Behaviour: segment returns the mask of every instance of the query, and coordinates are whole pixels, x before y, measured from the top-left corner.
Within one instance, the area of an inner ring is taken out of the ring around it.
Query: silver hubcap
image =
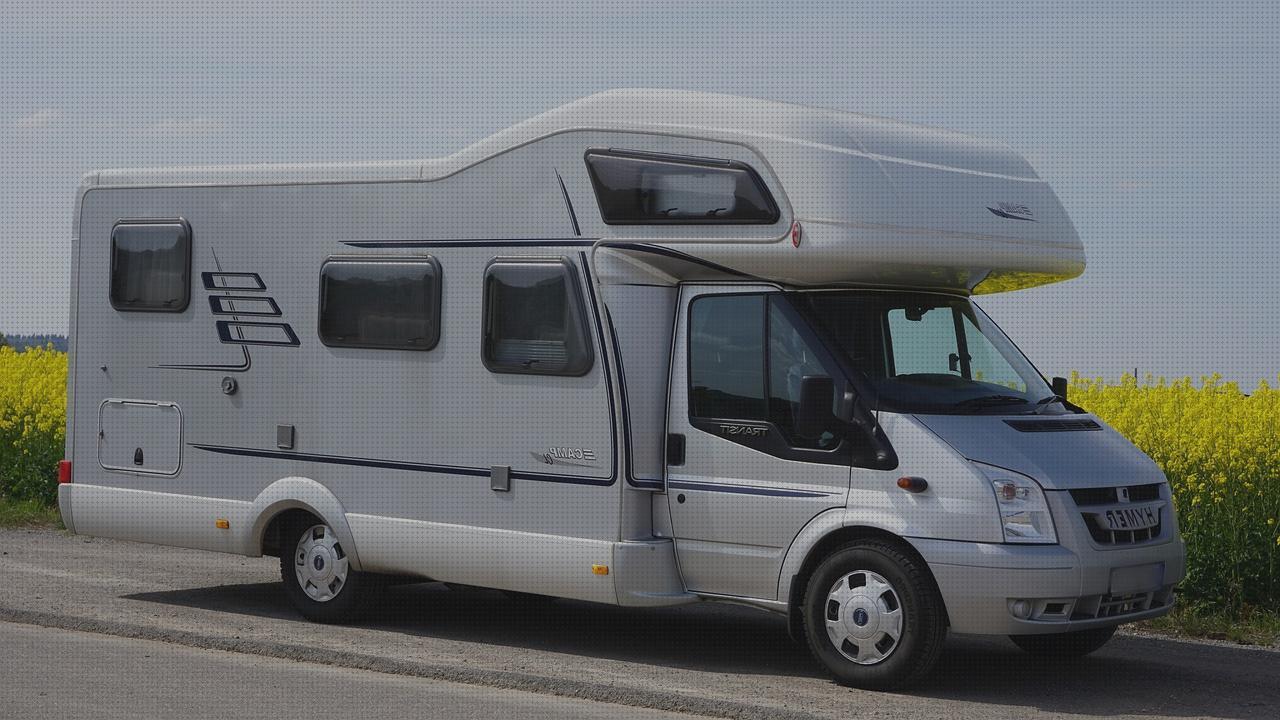
[[[317,602],[325,602],[337,596],[345,585],[348,573],[348,560],[346,554],[330,528],[322,524],[317,524],[306,530],[298,543],[295,554],[295,568],[297,581],[308,597]]]
[[[828,594],[825,612],[825,624],[828,636],[836,649],[848,660],[861,665],[874,665],[887,659],[898,646],[903,626],[903,610],[898,595],[890,583],[874,572],[858,570],[844,576],[834,584]]]

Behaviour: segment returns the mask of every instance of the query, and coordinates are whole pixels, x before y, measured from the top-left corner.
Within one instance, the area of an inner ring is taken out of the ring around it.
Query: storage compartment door
[[[99,423],[98,458],[101,466],[109,470],[168,475],[175,475],[180,469],[183,415],[176,403],[155,401],[108,399],[100,406]]]

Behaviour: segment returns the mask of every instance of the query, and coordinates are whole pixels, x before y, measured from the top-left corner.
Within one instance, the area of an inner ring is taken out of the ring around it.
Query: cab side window
[[[699,298],[692,303],[690,319],[690,412],[693,417],[764,421],[767,416],[764,357],[765,335],[765,297],[761,295],[720,295]]]
[[[838,444],[838,438],[829,433],[819,438],[802,438],[795,431],[795,415],[799,404],[801,383],[805,377],[839,377],[823,361],[804,335],[781,309],[779,298],[758,294],[754,295],[712,295],[696,299],[691,305],[689,341],[690,417],[703,420],[741,421],[771,425],[766,433],[778,432],[786,445],[794,448],[828,450]]]
[[[795,431],[795,415],[799,405],[801,382],[806,377],[839,377],[823,365],[814,349],[799,330],[780,310],[776,300],[769,302],[769,352],[768,356],[769,378],[769,401],[770,419],[779,429],[791,446],[815,449],[828,449],[836,443],[836,437],[829,432],[818,438],[802,438]]]

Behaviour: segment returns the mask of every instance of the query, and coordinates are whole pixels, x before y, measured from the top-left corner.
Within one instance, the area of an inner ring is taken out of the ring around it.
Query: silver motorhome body
[[[74,532],[250,555],[278,554],[312,603],[342,602],[344,588],[383,573],[630,606],[723,599],[805,616],[805,587],[842,548],[872,543],[925,570],[954,631],[1017,634],[1079,630],[1162,613],[1184,569],[1171,503],[1159,469],[1096,418],[1037,400],[1049,387],[967,297],[1072,278],[1085,268],[1082,245],[1056,196],[1017,153],[1000,144],[946,131],[846,113],[698,93],[634,90],[598,94],[522,123],[445,159],[411,162],[100,171],[84,176],[74,224],[67,454],[75,479],[59,489],[64,519]],[[891,589],[831,621],[832,642],[852,643],[869,617],[892,626],[897,598],[913,609],[915,591],[874,568],[861,568],[849,583]],[[897,664],[898,631],[885,631],[876,651],[834,648],[856,665]],[[831,419],[811,437],[813,398],[826,392]],[[999,381],[1007,412],[970,393]],[[1147,523],[1156,516],[1161,526],[1118,532],[1104,523]],[[1135,486],[1143,511],[1115,510]]]

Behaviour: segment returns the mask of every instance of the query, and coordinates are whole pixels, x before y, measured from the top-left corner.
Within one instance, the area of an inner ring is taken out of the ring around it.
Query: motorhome
[[[930,672],[947,633],[1005,635],[1035,654],[1085,654],[1103,645],[1118,625],[1167,613],[1186,564],[1168,485],[1158,466],[1041,374],[972,299],[1077,277],[1086,266],[1081,242],[1057,196],[1020,155],[998,142],[883,118],[690,91],[625,90],[596,94],[524,122],[441,160],[316,165],[203,167],[100,171],[84,176],[73,219],[68,430],[58,498],[66,526],[75,533],[279,559],[284,589],[302,616],[322,622],[348,621],[369,604],[389,578],[435,581],[641,608],[720,600],[775,611],[839,682],[872,689],[908,686]]]

